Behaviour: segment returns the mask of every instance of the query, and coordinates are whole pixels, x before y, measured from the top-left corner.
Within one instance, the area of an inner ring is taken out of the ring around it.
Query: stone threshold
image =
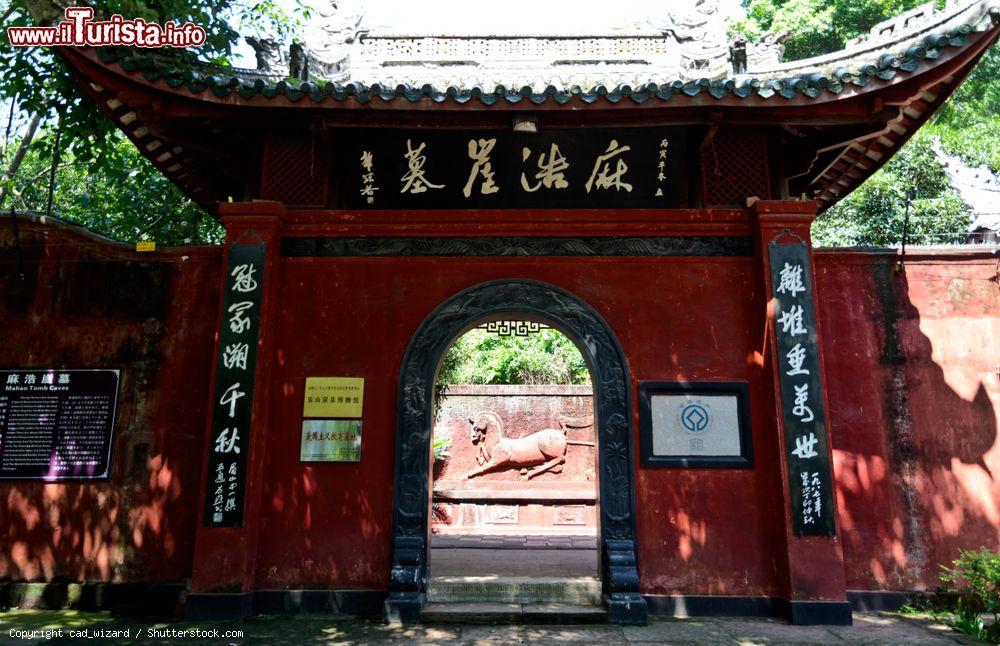
[[[596,550],[598,546],[598,539],[596,535],[582,535],[576,534],[568,535],[481,535],[459,534],[436,534],[431,537],[431,549],[438,549],[549,549],[571,549]]]

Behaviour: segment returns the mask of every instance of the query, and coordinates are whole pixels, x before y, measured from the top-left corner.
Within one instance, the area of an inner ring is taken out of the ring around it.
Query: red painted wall
[[[756,466],[753,470],[637,469],[640,573],[644,592],[753,595],[781,594],[782,523],[771,377],[763,368],[764,314],[759,260],[734,258],[467,259],[374,258],[368,259],[286,259],[276,278],[282,282],[269,429],[265,438],[267,465],[256,575],[258,587],[386,588],[389,567],[396,380],[403,353],[416,327],[442,300],[473,284],[507,277],[544,280],[574,292],[606,318],[625,350],[633,380],[748,380]],[[219,249],[189,249],[141,254],[53,225],[20,220],[24,281],[9,226],[0,230],[0,365],[121,366],[125,371],[111,481],[92,484],[0,483],[0,575],[11,579],[168,580],[190,577],[221,262]],[[995,257],[956,253],[910,258],[903,274],[892,272],[893,255],[839,251],[817,253],[815,266],[848,587],[858,589],[909,589],[936,585],[937,563],[952,559],[957,547],[1000,546],[1000,449],[998,445],[1000,307]],[[303,464],[298,459],[303,384],[307,376],[365,376],[363,460],[359,463]]]
[[[769,375],[753,357],[762,347],[764,311],[756,259],[626,258],[514,258],[508,259],[340,258],[336,259],[287,259],[283,267],[280,324],[266,471],[271,475],[265,489],[257,573],[259,587],[272,588],[292,585],[385,588],[389,569],[396,388],[403,351],[422,320],[442,301],[471,285],[504,278],[526,278],[548,282],[573,292],[597,310],[620,338],[634,380],[745,380],[750,382],[757,468],[753,470],[639,470],[640,571],[647,593],[777,594],[776,556],[771,554],[780,536],[780,510],[771,502],[780,496],[775,464],[776,446],[769,420],[774,418]],[[299,462],[299,431],[306,376],[365,376],[363,456],[361,463],[305,464]]]
[[[955,559],[960,548],[1000,548],[1000,346],[1000,290],[997,257],[989,253],[941,252],[935,255],[910,255],[902,272],[895,271],[895,255],[829,251],[815,254],[830,409],[830,429],[836,462],[837,492],[849,588],[901,590],[938,586],[939,565]]]
[[[110,479],[104,483],[66,484],[0,481],[0,579],[25,580],[176,581],[190,577],[205,420],[220,275],[221,249],[195,248],[140,254],[71,226],[18,219],[19,250],[10,218],[4,216],[0,238],[0,367],[117,367],[123,369]]]

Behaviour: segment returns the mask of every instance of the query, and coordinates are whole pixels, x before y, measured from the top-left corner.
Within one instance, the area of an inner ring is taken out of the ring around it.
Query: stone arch
[[[393,500],[392,561],[386,611],[388,620],[398,622],[417,621],[427,588],[429,533],[430,448],[435,378],[440,360],[452,341],[473,325],[493,316],[521,314],[549,321],[575,341],[587,361],[593,380],[598,453],[602,575],[610,622],[646,623],[647,604],[640,594],[636,554],[634,463],[632,441],[632,408],[630,378],[624,354],[611,328],[593,308],[566,290],[542,282],[526,280],[500,280],[476,285],[450,297],[423,320],[406,350],[399,375]]]

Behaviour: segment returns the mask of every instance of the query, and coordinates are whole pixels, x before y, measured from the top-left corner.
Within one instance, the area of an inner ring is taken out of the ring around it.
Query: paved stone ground
[[[505,644],[557,645],[598,644],[602,646],[650,643],[671,644],[738,644],[742,646],[808,644],[894,644],[946,645],[980,643],[928,617],[905,616],[882,613],[856,613],[854,627],[794,627],[778,621],[737,619],[654,619],[646,627],[590,626],[473,626],[439,625],[402,628],[364,620],[317,616],[259,617],[241,623],[193,622],[148,623],[119,619],[104,613],[83,613],[72,611],[14,611],[0,614],[0,644],[84,643],[89,644],[167,644],[188,643],[211,644],[435,644],[463,646]],[[216,638],[149,636],[150,628],[161,630],[242,630],[243,637]],[[63,629],[63,637],[46,640],[41,635],[21,639],[16,631]],[[94,639],[96,629],[130,631],[114,639]],[[68,637],[70,630],[90,629],[89,639]]]

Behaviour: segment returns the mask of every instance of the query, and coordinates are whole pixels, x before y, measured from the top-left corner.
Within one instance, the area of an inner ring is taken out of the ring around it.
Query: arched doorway
[[[636,559],[632,435],[632,412],[630,380],[623,352],[612,330],[596,311],[571,293],[549,284],[526,280],[503,280],[476,285],[447,299],[423,321],[409,344],[401,367],[398,389],[394,483],[392,563],[386,612],[389,621],[418,621],[427,586],[430,506],[431,439],[435,376],[442,356],[452,341],[471,326],[491,317],[518,314],[547,320],[578,343],[593,377],[598,449],[602,577],[610,622],[645,623],[647,606],[640,594]]]

